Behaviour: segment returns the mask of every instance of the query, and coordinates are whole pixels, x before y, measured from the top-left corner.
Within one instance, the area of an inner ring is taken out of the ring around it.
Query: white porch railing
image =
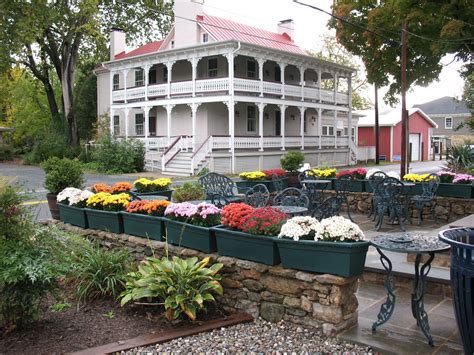
[[[285,85],[285,96],[301,97],[301,86],[289,85]]]
[[[157,150],[157,151],[166,149],[170,143],[170,139],[166,137],[150,137],[146,138],[142,137],[140,137],[135,139],[142,141],[145,145],[147,151],[150,150]]]
[[[306,146],[315,147],[319,146],[319,136],[305,136],[304,139],[304,145]]]
[[[114,101],[124,101],[125,99],[125,90],[121,89],[119,90],[114,90],[112,93],[113,102]]]
[[[321,145],[325,147],[334,147],[335,145],[335,137],[333,136],[321,136]]]
[[[269,94],[281,95],[282,93],[282,84],[280,83],[273,82],[263,81],[263,92]]]
[[[177,94],[179,95],[184,94],[188,94],[192,93],[193,89],[193,86],[192,81],[184,81],[180,82],[172,82],[171,85],[171,94]]]
[[[199,164],[205,160],[207,156],[211,154],[213,146],[213,136],[209,136],[194,152],[191,158],[191,166],[190,173],[193,175],[196,170],[197,169]]]
[[[304,87],[304,95],[305,99],[318,100],[319,98],[319,90],[318,88],[308,87]]]
[[[349,140],[348,136],[344,136],[340,137],[337,137],[337,146],[340,147],[348,147],[349,145]]]
[[[301,147],[301,136],[291,136],[289,137],[285,137],[285,147]]]
[[[333,91],[325,90],[322,89],[321,92],[321,100],[323,101],[330,102],[334,102],[334,93]]]
[[[349,99],[348,94],[342,93],[337,93],[337,103],[340,104],[346,104],[347,106]]]
[[[260,92],[260,81],[256,80],[238,78],[234,78],[234,90],[246,92]]]
[[[213,79],[197,80],[196,83],[196,91],[197,93],[208,92],[223,91],[227,91],[229,88],[229,79],[227,78],[216,78],[218,79]]]
[[[135,88],[127,89],[127,100],[133,100],[142,98],[145,96],[146,88],[144,87],[137,87]]]
[[[149,97],[166,96],[168,92],[168,84],[156,84],[152,85],[149,85],[148,90],[148,95]]]
[[[212,143],[212,149],[230,149],[230,137],[228,136],[213,136]]]
[[[234,140],[234,145],[235,149],[258,149],[260,146],[260,137],[235,137]]]
[[[263,144],[264,148],[278,148],[282,147],[282,138],[280,137],[264,137],[263,140]]]

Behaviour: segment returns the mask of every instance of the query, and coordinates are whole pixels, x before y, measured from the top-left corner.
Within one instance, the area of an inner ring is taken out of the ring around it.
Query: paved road
[[[410,164],[410,173],[422,174],[427,173],[432,173],[436,172],[445,168],[447,164],[445,160],[441,161],[436,161],[412,162]],[[385,172],[392,171],[400,172],[400,164],[390,164],[388,165],[379,165],[380,170]],[[376,167],[375,166],[371,166],[368,169]]]

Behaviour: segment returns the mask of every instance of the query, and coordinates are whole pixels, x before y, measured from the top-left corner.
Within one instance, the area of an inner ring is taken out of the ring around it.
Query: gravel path
[[[293,353],[354,353],[361,354],[373,353],[371,348],[348,343],[340,339],[322,337],[319,332],[284,322],[276,324],[259,319],[252,323],[241,324],[189,337],[176,339],[169,342],[148,347],[135,349],[121,353],[125,355],[167,353],[270,353],[274,354]]]

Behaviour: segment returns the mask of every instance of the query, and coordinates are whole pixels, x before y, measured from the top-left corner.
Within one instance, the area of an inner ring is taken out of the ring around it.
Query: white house
[[[279,167],[279,160],[286,150],[303,149],[307,160],[310,164],[347,165],[355,161],[356,147],[354,143],[356,120],[352,120],[351,103],[351,77],[355,69],[311,57],[294,43],[294,25],[292,20],[280,21],[275,33],[205,14],[202,0],[175,0],[175,25],[164,40],[150,43],[128,52],[126,51],[125,34],[119,30],[111,31],[110,60],[101,64],[95,71],[98,77],[98,115],[110,117],[110,129],[116,137],[141,139],[147,147],[147,168],[160,169],[164,173],[190,175],[207,166],[211,171],[226,173]]]

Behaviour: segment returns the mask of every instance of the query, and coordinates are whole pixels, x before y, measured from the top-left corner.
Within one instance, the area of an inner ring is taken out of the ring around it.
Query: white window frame
[[[453,118],[451,116],[447,116],[446,118],[445,116],[445,129],[453,129]],[[450,121],[450,125],[448,125],[448,118]]]
[[[118,136],[120,133],[120,116],[118,115],[114,115],[113,118],[113,134],[114,136]]]
[[[113,90],[119,90],[120,86],[120,77],[118,73],[117,73],[113,75]]]
[[[213,78],[217,77],[218,73],[218,59],[216,58],[209,58],[208,61],[208,76],[209,78]],[[211,69],[211,60],[213,64],[215,61],[215,68],[214,65]]]
[[[247,68],[246,66],[247,72],[247,77],[250,78],[256,78],[257,67],[257,63],[255,61],[251,60],[247,60]],[[254,66],[254,70],[250,70],[249,65],[253,65]]]
[[[257,133],[257,123],[256,110],[256,106],[252,105],[248,105],[247,108],[247,118],[246,127],[247,133]]]
[[[142,69],[137,69],[139,70],[135,70],[135,87],[139,87],[144,86],[144,70]]]
[[[135,134],[138,136],[140,136],[144,135],[144,114],[142,113],[136,113],[135,116]],[[141,124],[140,122],[141,120]]]
[[[332,125],[322,125],[322,130],[321,135],[324,136],[334,136],[334,126]]]
[[[202,36],[202,43],[206,43],[209,42],[209,37],[208,33],[203,33]]]

